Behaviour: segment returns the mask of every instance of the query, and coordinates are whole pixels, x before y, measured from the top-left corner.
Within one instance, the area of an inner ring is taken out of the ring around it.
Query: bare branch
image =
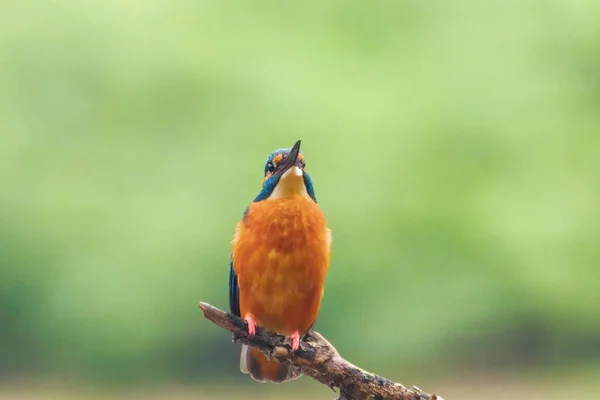
[[[309,376],[333,389],[339,388],[339,400],[443,400],[441,397],[424,393],[418,387],[407,388],[400,384],[366,371],[345,360],[327,340],[318,333],[313,331],[305,336],[300,343],[300,348],[295,352],[291,353],[291,347],[284,341],[284,337],[258,326],[255,336],[248,336],[246,323],[243,319],[225,312],[206,303],[200,302],[199,306],[206,318],[221,327],[233,333],[233,341],[255,347],[269,357],[298,369],[305,375]]]

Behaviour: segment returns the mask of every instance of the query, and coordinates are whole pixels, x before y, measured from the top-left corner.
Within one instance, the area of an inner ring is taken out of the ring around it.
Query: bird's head
[[[263,188],[254,201],[259,201],[271,198],[278,198],[294,196],[309,196],[312,200],[316,202],[312,180],[305,170],[306,162],[303,154],[300,149],[301,140],[298,140],[293,147],[277,149],[270,154],[267,159],[264,168]]]

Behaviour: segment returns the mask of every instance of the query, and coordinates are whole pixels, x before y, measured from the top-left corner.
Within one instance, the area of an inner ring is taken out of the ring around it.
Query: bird
[[[270,153],[265,161],[262,189],[246,209],[236,225],[231,245],[229,276],[229,304],[231,313],[245,320],[249,336],[255,335],[257,326],[266,328],[285,337],[285,343],[290,344],[294,353],[299,347],[301,338],[313,329],[319,313],[324,291],[324,283],[329,270],[332,236],[326,217],[317,202],[312,179],[305,169],[306,163],[299,140],[290,148],[280,148]],[[240,359],[240,371],[258,382],[282,383],[299,378],[302,374],[297,370],[268,358],[258,350],[242,344]]]

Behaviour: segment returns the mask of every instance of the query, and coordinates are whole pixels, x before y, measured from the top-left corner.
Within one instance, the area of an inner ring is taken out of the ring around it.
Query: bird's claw
[[[253,317],[249,315],[245,318],[245,320],[248,326],[248,332],[250,336],[254,336],[256,333],[256,323]]]
[[[285,342],[291,342],[292,351],[296,351],[299,347],[300,341],[300,336],[298,330],[295,330],[291,335],[287,336]]]

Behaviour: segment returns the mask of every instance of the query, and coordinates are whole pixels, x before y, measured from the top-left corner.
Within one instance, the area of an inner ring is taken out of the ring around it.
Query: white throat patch
[[[278,183],[269,197],[269,198],[273,199],[292,196],[295,195],[308,196],[307,190],[304,182],[302,169],[296,166],[293,166],[282,175]]]

